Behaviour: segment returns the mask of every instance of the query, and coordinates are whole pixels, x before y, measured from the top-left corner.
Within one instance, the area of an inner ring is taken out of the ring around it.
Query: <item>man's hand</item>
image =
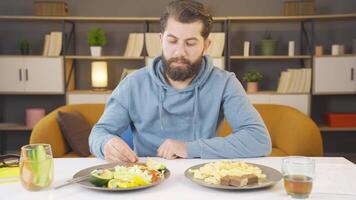
[[[162,157],[166,159],[174,159],[178,157],[183,158],[187,158],[187,148],[185,143],[177,140],[168,139],[164,141],[158,149],[157,152],[157,156]]]
[[[138,159],[136,155],[127,144],[127,143],[122,140],[122,139],[118,137],[114,137],[107,142],[104,147],[104,152],[105,160],[109,161],[110,162],[116,162],[120,161],[125,162],[136,162],[139,160]]]

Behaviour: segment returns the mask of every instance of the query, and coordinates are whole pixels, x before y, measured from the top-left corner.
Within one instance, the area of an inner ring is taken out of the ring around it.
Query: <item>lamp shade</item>
[[[91,75],[92,87],[97,88],[102,88],[107,87],[108,83],[107,63],[108,62],[101,61],[96,61],[91,63]]]

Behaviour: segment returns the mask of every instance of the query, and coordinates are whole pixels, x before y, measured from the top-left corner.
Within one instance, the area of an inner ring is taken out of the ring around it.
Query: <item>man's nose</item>
[[[184,57],[186,56],[186,52],[185,45],[183,44],[178,44],[176,47],[175,53],[175,57]]]

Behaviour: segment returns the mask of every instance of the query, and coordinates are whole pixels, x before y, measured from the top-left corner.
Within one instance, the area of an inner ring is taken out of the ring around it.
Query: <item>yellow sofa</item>
[[[265,122],[268,129],[271,135],[273,147],[272,153],[269,156],[301,155],[308,156],[323,156],[323,150],[320,132],[318,128],[312,120],[297,110],[286,106],[278,105],[273,105],[261,104],[255,106]],[[77,111],[81,113],[87,120],[92,127],[95,124],[102,114],[104,109],[104,104],[78,104],[74,105],[68,105],[60,107],[43,118],[34,128],[31,134],[30,143],[46,143],[51,144],[54,157],[79,157],[74,152],[70,152],[70,149],[66,143],[56,119],[58,110],[66,112]],[[231,129],[226,120],[224,120],[218,130],[218,136],[225,136],[231,133]]]

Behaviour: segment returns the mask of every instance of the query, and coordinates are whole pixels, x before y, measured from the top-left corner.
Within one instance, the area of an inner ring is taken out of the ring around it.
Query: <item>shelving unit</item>
[[[226,34],[224,54],[227,68],[227,70],[232,71],[231,62],[247,62],[251,61],[262,62],[264,61],[269,62],[277,61],[290,62],[299,61],[302,63],[306,62],[311,64],[315,57],[313,50],[315,39],[315,27],[316,22],[356,20],[356,12],[349,14],[316,15],[306,16],[236,16],[214,17],[214,21],[221,24],[222,30]],[[136,57],[126,57],[118,55],[105,55],[101,57],[94,57],[87,55],[77,55],[76,48],[72,44],[73,52],[68,51],[71,44],[75,43],[75,32],[76,30],[75,25],[78,23],[112,23],[117,24],[122,23],[139,24],[142,28],[142,32],[149,32],[151,24],[159,22],[159,17],[93,17],[77,16],[55,17],[27,16],[0,16],[0,22],[17,22],[40,23],[44,22],[49,23],[57,23],[62,27],[63,37],[62,55],[63,61],[65,92],[60,98],[68,98],[68,95],[93,95],[102,96],[102,102],[111,94],[113,87],[106,91],[100,91],[84,90],[80,88],[76,88],[74,84],[74,74],[73,70],[77,62],[82,62],[96,60],[105,60],[117,62],[142,62],[142,67],[147,55]],[[231,52],[232,37],[231,26],[238,25],[242,23],[289,23],[296,23],[300,28],[300,36],[301,40],[300,49],[300,55],[291,56],[285,55],[263,56],[257,55],[253,55],[246,57]],[[285,96],[294,96],[292,95],[302,96],[310,100],[313,96],[322,95],[335,95],[335,93],[315,94],[313,92],[307,93],[278,93],[275,91],[261,91],[256,93],[250,93],[247,95],[264,96],[262,95]],[[329,128],[320,124],[320,130],[324,132],[347,131],[351,133],[356,131],[356,128]],[[20,125],[13,127],[0,127],[0,131],[30,131],[32,130]],[[337,95],[350,95],[350,93],[337,93]],[[69,31],[66,25],[71,25]],[[310,112],[310,101],[308,108]],[[38,57],[47,57],[45,56],[35,56]],[[307,24],[309,29],[305,28]],[[350,57],[355,55],[346,55]]]

